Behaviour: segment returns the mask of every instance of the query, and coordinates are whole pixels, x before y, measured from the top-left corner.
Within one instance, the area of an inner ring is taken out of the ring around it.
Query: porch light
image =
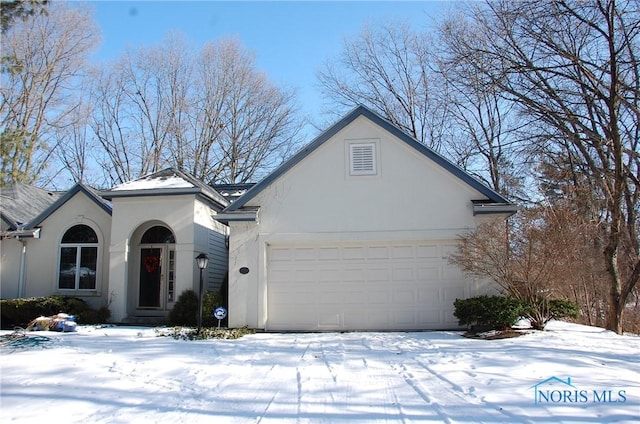
[[[203,253],[201,253],[195,258],[197,265],[200,270],[202,270],[206,268],[208,264],[208,260],[209,260],[207,255]]]
[[[195,259],[198,267],[200,271],[199,292],[198,322],[197,320],[198,327],[197,332],[199,334],[201,333],[202,323],[203,295],[204,288],[203,279],[203,270],[207,267],[208,263],[208,257],[205,253],[200,253]]]

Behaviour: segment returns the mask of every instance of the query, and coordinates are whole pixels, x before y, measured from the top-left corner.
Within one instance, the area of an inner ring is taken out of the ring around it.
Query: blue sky
[[[95,58],[100,60],[116,59],[128,45],[133,47],[154,45],[160,43],[169,31],[178,31],[184,34],[189,42],[199,46],[209,41],[228,36],[237,36],[247,48],[255,53],[258,67],[266,73],[276,85],[295,88],[303,114],[313,117],[320,113],[321,101],[315,75],[326,59],[337,57],[342,48],[343,40],[357,34],[365,23],[381,23],[390,19],[406,21],[418,29],[427,29],[439,12],[447,8],[452,3],[429,1],[249,1],[157,1],[91,1],[95,11],[95,18],[101,27],[103,40]]]

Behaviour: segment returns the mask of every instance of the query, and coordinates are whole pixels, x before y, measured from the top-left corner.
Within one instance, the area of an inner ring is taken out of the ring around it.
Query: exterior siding
[[[247,202],[245,206],[259,206],[259,221],[255,223],[231,223],[229,310],[231,326],[247,325],[257,328],[264,328],[267,317],[267,252],[270,245],[292,245],[304,243],[358,242],[371,240],[392,242],[403,240],[449,240],[458,238],[459,234],[475,228],[477,223],[473,215],[472,200],[487,199],[484,195],[365,117],[360,116],[341,130]],[[352,176],[349,172],[349,143],[372,142],[377,143],[378,171],[376,175]],[[469,281],[474,293],[490,290],[486,284]],[[237,271],[242,266],[250,268],[250,273],[242,275]]]
[[[39,239],[25,239],[27,252],[26,257],[24,297],[31,297],[47,296],[57,294],[81,297],[91,305],[97,307],[108,304],[109,300],[108,284],[109,280],[109,255],[111,216],[83,194],[79,192],[48,217],[40,224],[42,228]],[[65,232],[73,226],[80,224],[88,225],[95,231],[99,240],[96,291],[72,290],[57,290],[57,279],[59,264],[60,241]],[[3,256],[18,261],[10,263],[12,270],[5,271],[3,262],[2,279],[3,297],[17,297],[18,280],[19,275],[21,243],[14,240],[4,240],[2,244]],[[10,293],[5,293],[5,285],[12,288]]]
[[[226,228],[217,228],[208,230],[208,245],[209,267],[207,286],[207,290],[212,291],[218,291],[221,289],[223,282],[227,275],[228,267],[228,251],[226,245]]]

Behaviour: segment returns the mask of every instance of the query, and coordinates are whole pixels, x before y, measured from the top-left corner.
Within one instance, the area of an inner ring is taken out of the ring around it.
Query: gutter
[[[508,216],[514,215],[516,213],[520,210],[520,207],[514,204],[506,203],[473,203],[473,212],[474,216],[476,215],[491,214],[508,214]]]
[[[222,223],[227,224],[230,222],[258,222],[258,215],[259,209],[258,207],[249,209],[249,208],[232,211],[222,212],[212,216],[213,218]]]
[[[27,251],[26,246],[26,239],[19,239],[22,245],[20,260],[19,282],[18,291],[18,298],[23,298],[24,296],[26,280],[26,255]]]
[[[5,231],[0,232],[0,239],[10,239],[14,238],[20,240],[28,238],[39,239],[40,235],[41,228],[37,228],[33,229],[26,230],[22,229]]]

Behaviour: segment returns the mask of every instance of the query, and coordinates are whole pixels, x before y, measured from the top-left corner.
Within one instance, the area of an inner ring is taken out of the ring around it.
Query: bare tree
[[[47,14],[38,14],[24,21],[15,21],[2,38],[3,61],[2,68],[2,83],[0,105],[0,117],[2,136],[2,150],[1,179],[3,183],[21,182],[32,182],[45,177],[42,173],[57,145],[56,132],[73,122],[73,111],[77,104],[73,97],[81,79],[87,56],[99,40],[97,28],[86,10],[77,7],[71,8],[57,2],[49,6]]]
[[[448,146],[451,150],[448,154],[457,164],[500,193],[514,197],[516,195],[524,196],[520,189],[524,176],[521,168],[526,158],[519,154],[523,143],[519,129],[527,124],[514,110],[514,105],[501,97],[501,91],[497,86],[485,83],[470,64],[477,58],[452,56],[448,47],[450,34],[465,30],[461,28],[451,28],[456,25],[464,26],[464,21],[448,20],[440,32],[437,65],[438,73],[445,86],[440,92],[450,112],[447,116],[450,134]]]
[[[78,182],[85,183],[93,182],[97,179],[93,176],[94,166],[94,154],[96,146],[94,142],[89,124],[89,120],[92,109],[88,101],[84,100],[79,102],[78,106],[73,110],[74,117],[69,125],[57,132],[57,135],[59,148],[55,150],[54,155],[61,165],[59,172],[63,176],[65,172],[70,175],[71,179],[74,183]],[[64,181],[65,185],[69,181]]]
[[[364,104],[376,111],[422,143],[438,149],[442,141],[443,115],[447,110],[435,94],[432,85],[438,80],[430,69],[432,62],[430,47],[432,43],[428,35],[413,30],[405,23],[391,22],[377,29],[366,25],[358,36],[351,40],[345,40],[343,51],[338,60],[327,62],[317,76],[325,95],[334,104],[345,108],[351,108],[358,104]]]
[[[621,334],[623,313],[627,298],[640,278],[640,265],[637,215],[639,208],[639,160],[638,156],[640,105],[638,45],[640,26],[639,3],[632,1],[599,0],[590,2],[566,1],[519,2],[499,1],[471,8],[463,31],[449,34],[451,53],[462,60],[467,56],[475,59],[468,64],[485,82],[501,89],[505,98],[515,103],[521,113],[529,119],[531,140],[567,146],[579,160],[580,168],[596,186],[605,201],[601,214],[604,243],[603,252],[609,277],[610,297],[607,327]]]
[[[206,44],[199,55],[192,54],[185,41],[178,34],[171,34],[161,46],[142,49],[127,54],[112,68],[104,72],[96,86],[95,97],[97,108],[92,125],[96,136],[103,149],[101,162],[108,171],[109,183],[118,183],[155,171],[164,166],[172,166],[190,173],[206,182],[246,182],[262,176],[289,155],[300,127],[294,117],[293,94],[272,85],[263,73],[257,72],[253,56],[235,38]]]
[[[193,174],[208,182],[242,183],[252,181],[263,176],[291,154],[296,145],[295,138],[302,127],[295,117],[294,94],[273,85],[264,73],[257,71],[254,56],[235,38],[210,43],[204,46],[196,67],[197,80],[202,88],[198,93],[194,115],[194,129],[197,133],[195,155],[196,160],[193,164]]]
[[[485,182],[497,191],[512,195],[518,185],[514,155],[518,141],[515,137],[518,121],[494,90],[480,84],[475,73],[462,61],[448,57],[448,51],[435,47],[446,41],[447,32],[442,33],[439,40],[429,34],[416,31],[403,23],[391,22],[381,27],[366,26],[356,38],[345,42],[343,52],[338,60],[327,64],[317,75],[326,96],[336,106],[351,107],[359,103],[366,104],[421,142],[442,153],[455,163]]]

